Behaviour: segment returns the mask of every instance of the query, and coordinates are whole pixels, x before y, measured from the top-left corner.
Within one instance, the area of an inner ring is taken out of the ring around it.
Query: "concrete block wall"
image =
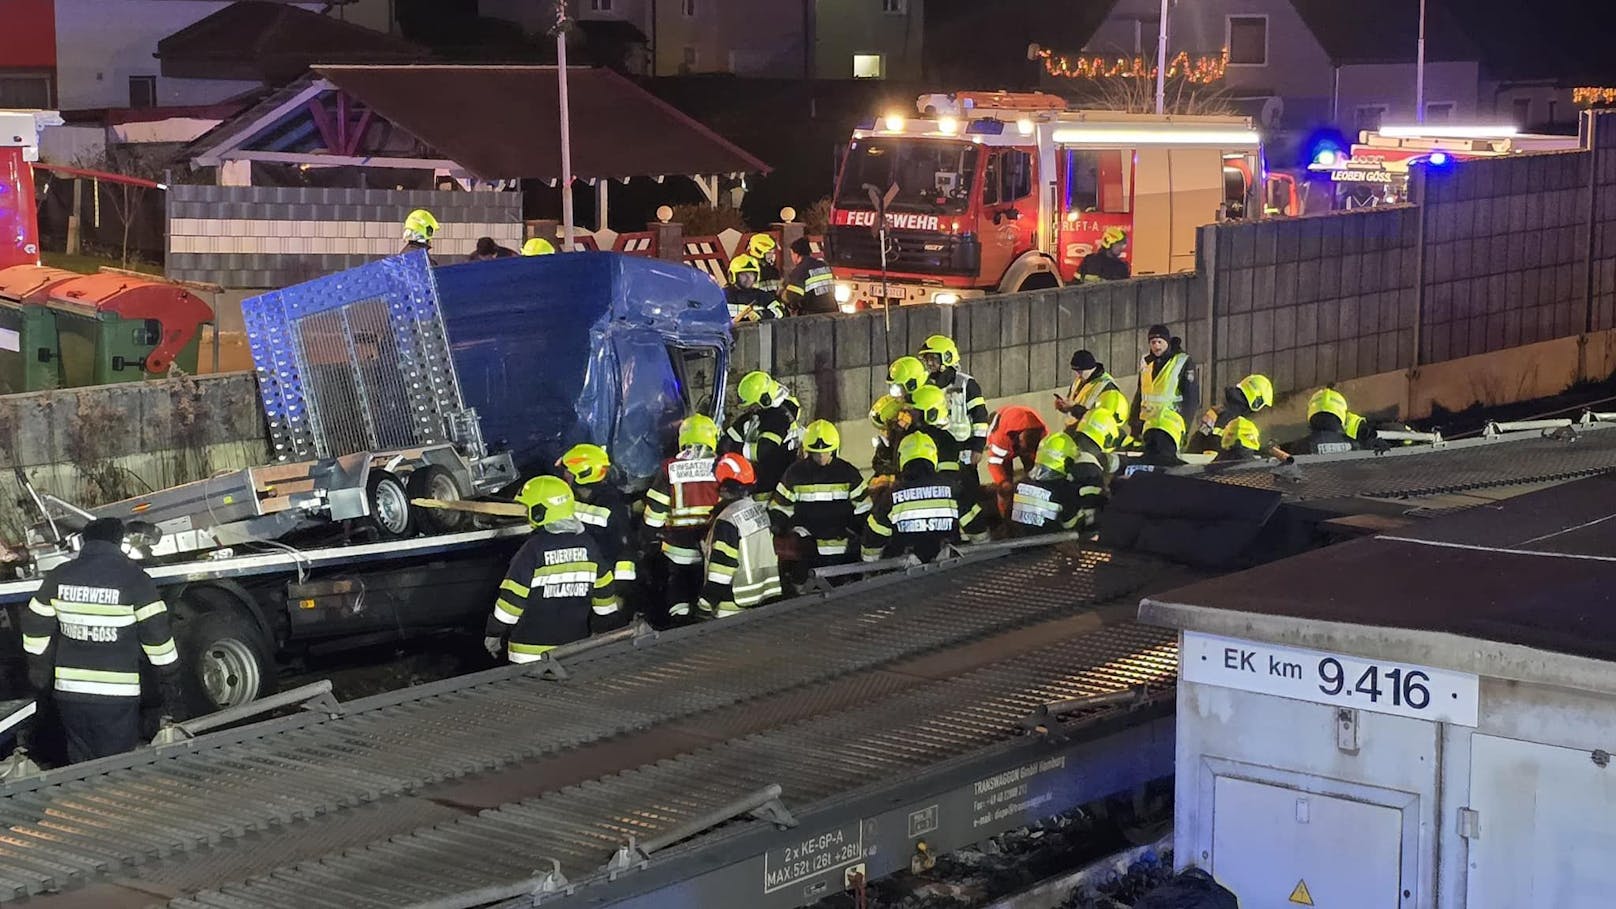
[[[424,208],[432,212],[442,226],[432,245],[440,262],[462,261],[472,250],[478,237],[489,236],[512,249],[520,246],[523,236],[520,193],[419,191],[176,185],[167,193],[167,275],[172,278],[215,283],[229,288],[268,289],[298,283],[398,252],[402,246],[402,223],[411,209]]]
[[[1438,362],[1577,334],[1587,330],[1591,304],[1588,296],[1589,202],[1592,153],[1580,151],[1467,161],[1453,168],[1425,172],[1423,186],[1425,278],[1421,362]]]

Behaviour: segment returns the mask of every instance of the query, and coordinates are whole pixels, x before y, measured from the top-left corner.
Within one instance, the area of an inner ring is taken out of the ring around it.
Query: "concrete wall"
[[[426,208],[434,214],[442,226],[434,242],[434,253],[441,263],[463,260],[480,236],[490,236],[507,247],[518,248],[523,240],[520,193],[415,191],[176,185],[167,194],[167,276],[177,279],[210,282],[233,288],[275,288],[304,281],[398,252],[402,246],[402,223],[411,209]]]

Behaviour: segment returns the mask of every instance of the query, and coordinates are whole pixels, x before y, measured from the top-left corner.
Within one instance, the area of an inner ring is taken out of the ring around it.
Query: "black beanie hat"
[[[1147,339],[1151,339],[1160,338],[1166,340],[1171,340],[1172,335],[1170,329],[1164,324],[1154,324],[1148,330]]]
[[[1086,349],[1080,349],[1073,353],[1070,363],[1072,370],[1082,370],[1093,369],[1099,366],[1098,361],[1092,352]]]

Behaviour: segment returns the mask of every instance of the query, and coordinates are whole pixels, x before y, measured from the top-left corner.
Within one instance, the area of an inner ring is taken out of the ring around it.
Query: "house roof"
[[[380,66],[317,66],[313,71],[444,156],[483,179],[556,178],[561,173],[557,66]],[[702,175],[769,172],[768,165],[612,70],[568,68],[573,173],[583,179],[668,175]]]
[[[240,0],[158,41],[157,54],[165,77],[252,80],[275,84],[297,78],[314,62],[366,62],[420,60],[429,56],[425,50],[406,40],[295,6],[267,0]]]
[[[1147,600],[1140,610],[1143,620],[1192,630],[1264,638],[1276,629],[1299,636],[1335,634],[1330,629],[1379,629],[1383,640],[1404,640],[1447,653],[1453,661],[1484,660],[1517,648],[1616,664],[1616,550],[1616,475],[1607,474],[1542,490],[1495,505],[1442,518],[1414,530],[1339,544],[1243,572],[1194,584]]]

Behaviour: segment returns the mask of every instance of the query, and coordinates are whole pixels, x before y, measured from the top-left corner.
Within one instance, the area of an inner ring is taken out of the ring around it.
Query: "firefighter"
[[[908,402],[919,387],[928,383],[929,374],[925,366],[918,357],[906,356],[897,359],[889,367],[889,395],[903,402]]]
[[[986,538],[981,508],[974,504],[964,507],[953,485],[937,471],[938,458],[937,445],[924,433],[911,432],[898,445],[900,473],[892,488],[890,501],[874,508],[866,526],[862,554],[865,562],[911,554],[926,562],[936,560],[944,545],[962,539],[975,543]]]
[[[81,532],[83,547],[76,558],[46,573],[21,618],[22,641],[33,686],[40,694],[49,690],[65,734],[68,761],[76,763],[126,752],[140,744],[141,656],[156,669],[165,714],[183,720],[183,700],[178,690],[178,655],[165,604],[149,576],[121,550],[126,526],[116,518],[102,518],[91,521]]]
[[[1248,417],[1271,406],[1275,400],[1272,382],[1262,374],[1251,374],[1243,378],[1237,385],[1225,388],[1223,403],[1206,411],[1202,416],[1198,427],[1196,444],[1199,451],[1218,450],[1221,432],[1234,418]]]
[[[473,251],[468,257],[468,261],[485,261],[506,258],[515,257],[517,252],[496,242],[493,238],[485,236],[477,240]]]
[[[783,386],[763,371],[752,371],[743,376],[737,387],[737,396],[744,410],[728,425],[718,449],[719,454],[735,452],[747,459],[757,474],[757,497],[765,504],[784,472],[795,459],[801,435],[797,422],[800,404]]]
[[[555,246],[547,239],[540,237],[534,237],[525,241],[520,251],[521,255],[525,257],[551,255],[557,252]]]
[[[1094,525],[1099,508],[1104,505],[1104,477],[1099,461],[1092,455],[1082,450],[1069,434],[1057,433],[1044,439],[1037,449],[1034,466],[1027,477],[1016,485],[1009,516],[1011,534],[1017,537],[1085,529]]]
[[[867,486],[859,470],[838,455],[840,444],[839,432],[830,421],[816,420],[806,427],[803,444],[806,456],[788,468],[774,492],[770,507],[780,534],[800,537],[811,550],[798,560],[794,573],[799,583],[815,568],[846,563],[857,559],[854,543],[859,537],[871,506]]]
[[[1087,410],[1093,407],[1102,393],[1109,389],[1118,389],[1115,379],[1106,371],[1103,363],[1099,362],[1092,352],[1085,348],[1074,352],[1070,362],[1073,377],[1067,396],[1055,395],[1055,408],[1068,417],[1068,426],[1074,426]]]
[[[659,537],[661,551],[667,574],[665,595],[658,615],[652,616],[653,624],[664,623],[670,618],[688,619],[701,585],[703,557],[701,543],[719,500],[714,470],[719,431],[711,418],[697,413],[682,422],[678,436],[680,450],[676,456],[664,462],[646,495],[643,524]]]
[[[583,639],[618,618],[620,608],[615,595],[613,571],[575,513],[575,498],[567,482],[555,476],[538,476],[526,482],[515,499],[526,508],[526,518],[534,531],[510,563],[485,631],[485,648],[497,659],[503,642],[510,663],[532,662],[554,647]]]
[[[720,457],[714,470],[721,508],[708,531],[703,547],[707,556],[705,577],[697,607],[702,618],[722,618],[778,598],[784,592],[768,512],[752,495],[756,477],[751,464],[741,455],[731,452]]]
[[[608,481],[611,464],[605,448],[584,442],[569,449],[557,463],[566,473],[575,497],[575,515],[595,542],[605,564],[611,567],[620,601],[628,601],[627,590],[638,579],[633,544],[633,519],[630,504],[618,488]]]
[[[1220,450],[1213,462],[1226,462],[1247,461],[1260,457],[1263,452],[1259,427],[1247,417],[1236,417],[1225,425],[1220,435]]]
[[[778,264],[778,255],[777,244],[774,238],[767,234],[756,234],[749,240],[746,253],[759,264],[759,272],[756,288],[778,299],[782,285],[781,274]]]
[[[903,399],[893,395],[882,395],[872,406],[869,416],[875,435],[871,440],[875,450],[872,459],[872,476],[877,477],[891,477],[897,473],[895,443],[908,429],[912,421],[913,411],[905,408]]]
[[[1172,409],[1183,415],[1186,408],[1198,407],[1200,399],[1197,365],[1182,348],[1182,340],[1173,336],[1166,325],[1156,324],[1148,329],[1147,353],[1140,362],[1139,385],[1131,410],[1137,436],[1143,424],[1165,409]]]
[[[410,212],[404,221],[403,234],[404,246],[400,253],[420,249],[430,252],[432,239],[439,228],[438,220],[426,209],[417,209]]]
[[[1140,439],[1141,451],[1123,466],[1119,476],[1130,477],[1142,473],[1154,472],[1171,467],[1182,466],[1186,463],[1179,455],[1185,434],[1184,418],[1175,411],[1165,410],[1144,425]]]
[[[1116,419],[1112,411],[1098,407],[1086,413],[1069,434],[1083,451],[1094,457],[1107,474],[1115,472],[1119,467],[1119,460],[1114,453],[1124,438],[1125,429]]]
[[[755,321],[779,318],[785,315],[780,303],[771,293],[764,291],[759,284],[760,264],[753,256],[743,254],[734,258],[729,265],[730,284],[725,288],[726,301],[732,322]]]
[[[1307,411],[1309,434],[1307,438],[1285,448],[1297,454],[1319,454],[1351,451],[1360,447],[1355,435],[1348,431],[1348,421],[1361,433],[1365,420],[1350,411],[1347,398],[1332,387],[1326,387],[1314,393],[1310,398]]]
[[[916,390],[911,405],[914,421],[909,434],[920,433],[932,439],[938,456],[934,461],[935,469],[952,483],[962,484],[962,465],[966,456],[962,447],[950,429],[950,418],[945,393],[934,385],[925,385]],[[975,484],[971,484],[968,491],[974,492]]]
[[[1113,226],[1105,229],[1097,250],[1085,256],[1079,267],[1078,276],[1080,281],[1089,282],[1108,280],[1125,280],[1131,277],[1131,267],[1123,257],[1128,247],[1128,237],[1121,227]]]
[[[832,313],[838,310],[834,297],[834,278],[829,265],[821,258],[813,254],[812,247],[807,237],[800,237],[792,243],[790,249],[797,258],[797,263],[785,280],[782,296],[787,312],[802,314]]]
[[[930,374],[929,383],[943,389],[947,398],[950,431],[970,458],[964,462],[972,467],[968,472],[974,483],[975,471],[974,466],[982,457],[988,432],[989,414],[979,382],[961,369],[959,350],[952,340],[942,335],[933,335],[926,339],[918,354]]]
[[[1136,438],[1129,434],[1131,413],[1129,400],[1119,389],[1111,388],[1101,394],[1095,406],[1090,412],[1102,410],[1108,412],[1115,421],[1120,432],[1116,448],[1131,446]]]

